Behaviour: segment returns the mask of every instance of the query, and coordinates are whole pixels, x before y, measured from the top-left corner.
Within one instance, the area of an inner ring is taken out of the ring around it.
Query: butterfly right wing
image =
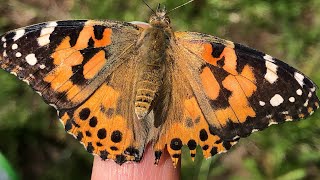
[[[262,130],[273,124],[305,118],[319,108],[319,100],[316,95],[316,85],[299,71],[280,61],[254,49],[212,36],[199,33],[187,32],[175,32],[176,39],[172,41],[168,61],[172,63],[170,66],[172,75],[170,99],[159,104],[170,102],[168,110],[168,115],[159,120],[155,114],[156,122],[161,122],[158,135],[155,139],[156,160],[159,158],[165,145],[176,166],[181,153],[181,146],[188,145],[191,154],[194,158],[196,146],[201,145],[205,159],[228,150],[241,138],[245,137],[256,131]]]

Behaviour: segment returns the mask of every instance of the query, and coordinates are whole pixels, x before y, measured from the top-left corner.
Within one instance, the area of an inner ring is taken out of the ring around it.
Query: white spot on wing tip
[[[56,21],[52,21],[48,23],[47,27],[56,27],[58,25]]]
[[[26,79],[22,79],[22,81],[28,84],[29,86],[30,84],[30,82]]]
[[[54,22],[49,22],[41,31],[40,35],[37,39],[37,41],[39,45],[40,46],[44,46],[50,43],[50,36],[53,31],[54,31],[56,26],[57,26],[57,22],[53,21]]]
[[[259,131],[258,129],[254,129],[250,132],[253,133]]]
[[[4,36],[0,39],[4,42],[6,42],[6,38]]]
[[[22,37],[25,33],[25,29],[20,29],[15,32],[16,33],[14,37],[13,38],[14,42],[15,41]]]
[[[289,101],[293,103],[294,101],[295,103],[295,98],[294,97],[290,97],[289,100]]]
[[[16,76],[17,76],[17,73],[12,71],[12,72],[9,73],[13,75]]]
[[[7,57],[7,55],[6,51],[3,51],[3,57]]]
[[[307,99],[303,105],[305,106],[303,107],[307,107],[309,102],[309,99]]]
[[[57,110],[57,106],[54,104],[48,104],[53,107]]]
[[[45,69],[47,67],[43,64],[42,64],[38,67],[41,69]]]
[[[14,50],[18,48],[18,45],[17,44],[13,44],[11,48],[13,49],[11,50]]]
[[[302,88],[304,84],[303,79],[304,81],[304,76],[298,72],[295,72],[294,75],[295,78],[298,83],[299,83]]]
[[[316,88],[317,87],[314,87],[310,89],[312,91],[310,92],[315,92]]]
[[[270,122],[269,122],[268,126],[274,125],[279,123],[272,121]]]
[[[264,106],[265,104],[265,102],[261,101],[259,101],[260,106]]]
[[[14,55],[17,57],[21,57],[23,55],[19,52],[18,52]]]
[[[37,62],[37,57],[36,59],[35,54],[30,54],[25,57],[26,61],[29,65],[34,66]]]
[[[270,100],[270,104],[274,107],[278,106],[283,103],[284,99],[279,94],[275,94]]]
[[[264,78],[272,84],[277,81],[278,78],[277,71],[278,66],[269,61],[266,61],[265,63],[267,70],[267,71],[264,77],[266,77]]]
[[[263,58],[268,61],[273,62],[274,62],[274,61],[273,57],[267,54],[265,54],[265,56]]]
[[[226,153],[228,151],[225,150],[223,151],[221,151],[216,154],[219,154]]]
[[[36,91],[37,94],[41,96],[42,96],[42,93],[38,91]]]
[[[302,91],[303,90],[299,89],[296,91],[297,95],[301,96],[302,95]]]
[[[5,42],[3,45],[3,48],[6,48],[7,46],[7,44]]]
[[[233,140],[240,138],[240,136],[236,135],[237,136],[233,137]]]

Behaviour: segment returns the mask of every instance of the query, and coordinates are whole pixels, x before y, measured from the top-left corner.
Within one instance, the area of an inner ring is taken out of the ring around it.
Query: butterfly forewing
[[[192,87],[195,91],[200,106],[205,113],[206,119],[212,130],[225,140],[230,140],[236,137],[244,137],[248,135],[253,131],[261,130],[273,124],[305,118],[314,112],[319,106],[319,101],[316,95],[316,85],[307,77],[297,70],[286,64],[266,54],[236,43],[197,33],[182,33],[177,33],[178,41],[187,50],[186,60],[181,62],[189,61],[190,67],[186,70],[189,77],[189,81],[200,82],[203,91],[197,92],[199,87]],[[210,103],[211,112],[208,112],[207,107]],[[200,65],[198,61],[202,62]]]
[[[75,21],[58,21],[38,24],[8,32],[1,37],[1,44],[0,51],[1,61],[0,63],[2,68],[17,76],[24,81],[31,85],[34,90],[40,93],[48,103],[54,105],[58,108],[69,108],[78,105],[90,96],[94,91],[98,87],[102,84],[107,76],[124,61],[123,57],[127,50],[129,53],[140,31],[138,27],[129,24],[110,21],[100,21],[79,20]]]

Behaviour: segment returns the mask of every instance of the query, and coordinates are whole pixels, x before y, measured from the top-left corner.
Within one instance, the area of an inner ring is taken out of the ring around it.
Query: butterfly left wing
[[[119,165],[127,161],[140,161],[146,144],[148,124],[137,120],[132,103],[134,96],[133,92],[134,88],[136,69],[137,50],[134,45],[143,29],[129,23],[107,20],[103,21],[87,20],[69,20],[49,22],[33,25],[8,32],[0,37],[0,64],[1,68],[20,78],[27,83],[44,98],[47,103],[55,107],[58,111],[58,115],[66,130],[83,144],[88,152],[99,155],[103,159],[114,159]]]
[[[166,145],[175,163],[180,155],[181,145],[188,145],[193,157],[195,145],[200,145],[206,158],[227,150],[241,138],[249,135],[253,132],[264,129],[271,125],[304,118],[312,114],[319,106],[319,101],[316,95],[316,85],[307,77],[297,70],[283,62],[263,53],[241,45],[209,35],[189,32],[175,32],[175,41],[171,43],[174,72],[172,76],[180,76],[180,81],[173,82],[173,87],[186,87],[172,92],[172,105],[178,114],[175,118],[167,118],[162,126],[155,147],[159,150]],[[193,125],[193,128],[188,128],[188,125]]]

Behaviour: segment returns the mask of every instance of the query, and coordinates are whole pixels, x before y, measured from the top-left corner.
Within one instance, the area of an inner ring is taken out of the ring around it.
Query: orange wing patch
[[[230,74],[222,81],[222,86],[228,90],[233,94],[227,99],[230,106],[224,109],[219,109],[212,113],[217,117],[213,120],[209,120],[213,125],[218,120],[221,126],[225,126],[229,120],[235,123],[242,123],[246,121],[247,117],[255,117],[255,112],[248,101],[248,98],[252,96],[257,89],[255,76],[253,70],[251,66],[247,65],[243,68],[241,73],[238,73],[236,69],[237,65],[237,58],[235,52],[233,48],[221,46],[217,46],[217,48],[223,48],[221,49],[213,49],[211,44],[207,43],[208,44],[203,44],[203,49],[202,58],[207,62],[219,68],[222,68]],[[203,72],[207,74],[208,68],[204,67]],[[207,96],[214,101],[217,97],[213,96],[214,98]],[[207,75],[211,80],[213,75]],[[213,54],[218,55],[220,57],[214,57]],[[224,62],[219,64],[219,61],[223,61]],[[212,86],[216,87],[215,82]],[[215,51],[221,51],[216,54]],[[201,80],[203,77],[201,74]]]
[[[103,159],[107,159],[119,160],[119,158],[123,160],[134,160],[135,156],[132,154],[126,154],[127,148],[131,149],[135,146],[132,131],[128,129],[128,120],[123,117],[123,116],[116,114],[116,107],[120,93],[116,91],[111,87],[104,84],[82,105],[74,111],[72,119],[66,113],[60,118],[65,125],[68,132],[74,135],[77,139],[81,141],[87,149],[88,152],[100,155]],[[67,127],[71,120],[74,125],[70,128]]]
[[[233,48],[227,47],[225,47],[219,57],[213,57],[212,54],[215,50],[216,49],[213,49],[211,44],[209,43],[207,43],[202,45],[203,47],[202,58],[207,62],[215,66],[219,66],[217,61],[224,60],[224,62],[223,69],[227,71],[229,73],[235,75],[237,74],[236,68],[237,62],[237,57]]]
[[[216,79],[208,67],[205,67],[200,75],[200,76],[204,90],[207,96],[211,99],[215,99],[219,96],[220,86]]]
[[[83,68],[84,70],[83,69],[84,78],[89,79],[91,79],[95,77],[103,67],[106,64],[105,51],[101,50],[86,63]]]
[[[161,151],[167,144],[167,149],[172,158],[175,167],[177,165],[179,158],[181,154],[181,147],[186,144],[190,150],[190,153],[193,161],[196,153],[196,148],[198,145],[202,147],[203,155],[207,158],[211,157],[218,153],[224,152],[237,142],[223,142],[217,135],[211,134],[208,124],[205,119],[195,98],[193,97],[189,99],[184,101],[184,110],[183,119],[179,120],[171,121],[168,119],[171,123],[164,127],[165,131],[166,131],[155,144],[154,147],[155,151]]]
[[[55,51],[51,56],[53,59],[53,63],[57,67],[54,69],[44,77],[44,81],[48,82],[53,90],[62,93],[66,91],[67,97],[70,101],[79,102],[84,99],[74,98],[74,97],[78,96],[81,91],[81,87],[73,83],[70,78],[75,75],[72,69],[73,66],[81,65],[84,60],[84,55],[79,51],[88,48],[88,43],[92,38],[95,48],[103,47],[107,46],[111,44],[111,38],[112,30],[108,28],[104,29],[103,35],[101,39],[96,39],[93,26],[84,26],[83,30],[80,32],[76,42],[74,46],[71,46],[70,42],[71,38],[68,36],[64,38]],[[104,50],[100,50],[90,59],[84,64],[82,72],[76,72],[81,73],[84,78],[88,80],[93,78],[99,73],[106,63],[107,61]]]
[[[225,126],[229,120],[235,123],[242,123],[246,121],[247,117],[255,117],[256,114],[254,110],[250,105],[247,98],[251,97],[258,87],[253,83],[255,80],[252,71],[249,66],[245,66],[247,67],[243,69],[242,73],[236,76],[230,75],[223,80],[222,85],[232,93],[228,100],[230,106],[224,109],[219,109],[214,111],[215,116],[216,114],[216,119],[208,121],[213,121],[218,120],[221,126]],[[217,124],[213,122],[209,123]]]

